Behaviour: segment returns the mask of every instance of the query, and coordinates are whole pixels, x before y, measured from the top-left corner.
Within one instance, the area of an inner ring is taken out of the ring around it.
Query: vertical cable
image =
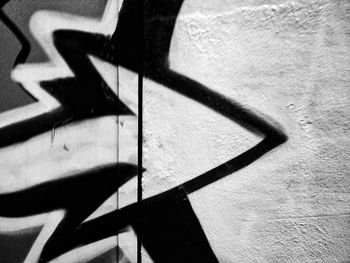
[[[115,116],[117,117],[116,124],[117,122],[117,154],[117,165],[119,162],[119,140],[120,136],[119,125],[119,115]],[[119,234],[117,234],[116,239],[116,243],[115,252],[116,262],[119,263],[120,253]],[[116,67],[117,81],[117,96],[119,99],[119,66],[117,63]],[[118,187],[116,194],[116,207],[118,211],[119,209],[119,189]],[[118,0],[117,1],[117,9],[118,7],[117,14],[116,13],[118,20],[119,18],[120,1]],[[116,51],[115,51],[118,58],[118,45],[116,45]],[[119,174],[119,168],[117,168],[117,176],[121,176]]]
[[[144,0],[139,0],[139,15],[138,20],[140,29],[139,32],[139,47],[138,45],[139,53],[139,61],[138,84],[138,168],[137,193],[138,213],[139,227],[141,228],[142,208],[142,163],[143,141],[143,86],[144,64]],[[141,243],[142,241],[142,230],[143,229],[139,229],[137,237],[137,263],[142,263]]]

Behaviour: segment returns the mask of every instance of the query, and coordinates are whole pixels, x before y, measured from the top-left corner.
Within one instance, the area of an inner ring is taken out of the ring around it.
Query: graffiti
[[[50,11],[38,12],[31,20],[31,30],[50,59],[49,63],[18,65],[12,72],[12,79],[20,84],[39,102],[15,110],[1,119],[0,126],[0,147],[5,150],[50,131],[54,139],[56,129],[71,123],[76,125],[110,116],[117,116],[135,123],[138,117],[137,87],[130,87],[130,90],[118,89],[115,77],[103,71],[103,66],[106,62],[112,68],[121,67],[138,74],[205,106],[263,138],[257,145],[232,159],[180,185],[153,197],[150,197],[86,221],[99,207],[123,185],[137,175],[140,167],[128,159],[119,158],[118,162],[98,166],[72,173],[67,177],[49,181],[0,195],[0,216],[10,218],[33,216],[55,211],[41,232],[25,262],[48,262],[72,250],[121,233],[130,225],[139,236],[142,244],[154,262],[218,262],[196,215],[191,206],[188,195],[247,166],[274,148],[286,141],[286,136],[271,124],[237,103],[193,80],[170,69],[168,59],[173,30],[184,0],[163,1],[159,0],[125,0],[118,15],[118,1],[109,0],[101,21],[64,15]],[[28,52],[26,43],[15,64],[21,63]],[[134,148],[128,152],[127,157],[134,152]],[[119,140],[128,139],[129,134]],[[173,253],[174,246],[178,252]]]
[[[3,11],[1,8],[0,9],[0,20],[7,26],[20,42],[22,46],[22,47],[16,58],[14,62],[14,66],[15,66],[21,63],[24,63],[30,52],[30,44],[22,33],[16,26],[7,16]],[[1,7],[5,3],[1,4],[0,3],[0,7]]]

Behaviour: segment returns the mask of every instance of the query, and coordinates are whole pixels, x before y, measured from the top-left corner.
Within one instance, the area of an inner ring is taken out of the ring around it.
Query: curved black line
[[[283,132],[262,118],[233,101],[195,81],[170,69],[168,61],[171,40],[176,20],[182,4],[183,0],[144,0],[126,0],[123,4],[115,32],[111,38],[97,34],[68,30],[60,30],[53,32],[54,44],[75,75],[75,79],[64,79],[42,83],[43,87],[63,104],[60,112],[51,112],[41,116],[0,129],[0,147],[28,138],[73,117],[73,121],[94,116],[111,115],[121,113],[115,108],[119,101],[109,93],[103,80],[87,57],[87,54],[91,54],[117,66],[122,66],[139,74],[139,58],[144,53],[144,76],[207,107],[244,127],[248,130],[263,137],[262,141],[249,150],[198,176],[170,190],[144,200],[140,203],[143,217],[142,221],[138,220],[138,206],[133,204],[93,220],[80,224],[94,206],[89,206],[87,210],[69,213],[45,247],[40,261],[45,262],[73,248],[117,234],[130,224],[138,231],[142,229],[153,229],[157,225],[176,229],[171,233],[180,240],[188,241],[176,224],[168,217],[161,214],[161,210],[168,208],[183,208],[185,212],[177,221],[184,216],[193,224],[193,232],[188,232],[189,237],[200,240],[201,253],[194,246],[192,254],[183,243],[181,248],[190,258],[183,258],[180,254],[169,258],[166,247],[160,251],[155,251],[150,241],[157,243],[149,233],[143,241],[147,250],[152,252],[151,256],[157,262],[171,262],[176,259],[180,262],[191,262],[191,256],[196,255],[203,258],[202,262],[217,262],[198,221],[187,199],[187,195],[247,166],[268,152],[286,141],[287,137]],[[144,27],[145,46],[140,50],[138,42],[141,32],[139,26],[141,17],[135,16],[143,3],[145,8]],[[30,206],[29,214],[44,210],[48,211],[57,207],[60,201],[53,194],[53,201],[37,210]],[[8,198],[18,198],[23,201],[22,193],[0,196],[0,207],[11,203]],[[82,177],[80,189],[86,194],[91,188],[91,183]],[[18,131],[25,127],[34,127],[33,131],[22,134]],[[34,197],[39,191],[41,187],[28,190]],[[67,201],[63,206],[71,208],[75,206]],[[100,203],[105,196],[99,193],[97,197]],[[20,216],[23,212],[12,212],[12,216]],[[159,222],[158,218],[164,216],[166,222]],[[92,109],[96,110],[96,115],[89,115]],[[113,185],[114,192],[120,185]],[[180,223],[181,227],[187,227],[185,223]],[[17,132],[13,138],[10,132]],[[179,215],[173,214],[174,219]],[[63,240],[70,240],[65,244]]]
[[[247,166],[259,158],[272,149],[285,142],[287,138],[283,133],[267,122],[253,113],[245,109],[240,105],[209,89],[201,84],[186,77],[170,70],[163,65],[163,69],[160,69],[155,72],[145,69],[146,75],[151,79],[177,92],[202,104],[221,114],[229,119],[238,123],[247,129],[255,133],[265,135],[263,140],[255,146],[242,154],[207,172],[183,184],[157,196],[142,201],[142,206],[147,211],[150,203],[154,204],[159,200],[167,199],[169,195],[174,192],[183,191],[187,194],[191,193],[216,181],[234,172]],[[87,223],[83,223],[76,231],[76,233],[70,233],[74,236],[68,239],[72,240],[71,249],[84,243],[96,241],[99,239],[115,235],[120,229],[128,224],[138,225],[135,221],[137,217],[137,209],[134,204],[128,207],[112,213]],[[97,37],[82,32],[61,30],[55,32],[54,36],[59,38],[64,37],[79,42],[79,46],[85,43],[93,43]],[[109,57],[99,55],[96,50],[91,50],[91,53],[108,61]],[[124,66],[123,61],[117,61],[112,57],[109,61]],[[79,65],[72,65],[73,69]]]
[[[158,10],[163,3],[151,0],[145,2],[151,4],[155,16],[151,18],[146,18],[146,39],[144,73],[146,77],[206,106],[251,131],[264,137],[260,143],[244,153],[201,175],[181,185],[161,194],[142,201],[142,206],[146,211],[149,205],[168,198],[174,192],[183,191],[187,194],[191,193],[232,173],[247,166],[272,149],[285,142],[288,138],[285,134],[266,121],[240,105],[209,89],[203,85],[185,76],[170,70],[167,59],[169,51],[171,37],[177,15],[163,14],[172,10],[178,12],[182,1],[171,0],[175,5]],[[132,15],[140,1],[131,0],[124,2],[119,18],[117,29],[110,42],[105,38],[106,51],[102,54],[96,49],[90,50],[91,54],[99,57],[115,65],[119,65],[138,73],[138,57],[141,52],[137,50],[137,39],[138,29]],[[102,238],[115,235],[123,227],[128,223],[136,225],[137,209],[135,204],[108,214],[95,220],[82,224],[73,234],[76,244],[71,244],[72,248],[86,242],[92,242]],[[85,43],[95,43],[101,40],[104,36],[97,37],[83,32],[60,30],[54,34],[57,38],[66,37],[79,42],[78,46],[84,49]],[[117,45],[119,53],[114,52]]]
[[[44,248],[41,261],[45,262],[67,250],[68,245],[67,238],[70,233],[74,233],[75,229],[107,199],[115,193],[118,188],[137,174],[137,166],[125,163],[120,163],[96,167],[63,179],[43,183],[27,189],[11,193],[0,195],[0,216],[5,217],[22,217],[62,209],[66,211],[65,216],[47,242]]]
[[[21,49],[19,53],[18,53],[13,65],[14,66],[25,62],[29,55],[31,47],[29,42],[24,35],[16,25],[10,19],[5,13],[2,9],[2,5],[3,7],[8,1],[4,1],[6,2],[1,4],[0,13],[0,18],[3,22],[10,30],[15,36],[17,38],[21,45]]]

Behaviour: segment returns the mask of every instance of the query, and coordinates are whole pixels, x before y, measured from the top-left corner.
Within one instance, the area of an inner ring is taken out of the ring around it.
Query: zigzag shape
[[[45,63],[19,65],[12,72],[12,80],[21,83],[25,90],[39,102],[0,114],[0,145],[2,152],[11,152],[13,144],[18,144],[44,132],[49,131],[69,122],[107,115],[123,114],[129,115],[118,119],[122,123],[124,118],[132,119],[131,123],[136,123],[136,119],[133,113],[119,101],[116,95],[118,93],[118,97],[127,101],[131,109],[137,109],[137,101],[134,96],[129,97],[130,92],[118,92],[115,84],[108,88],[98,73],[91,69],[91,75],[86,76],[99,85],[84,86],[76,81],[79,77],[79,72],[73,72],[57,49],[57,39],[54,32],[59,29],[74,30],[103,36],[107,39],[114,31],[117,22],[118,4],[117,0],[108,0],[102,20],[83,18],[51,11],[39,11],[31,18],[30,28],[34,36],[50,59]],[[123,164],[130,161],[130,157],[136,149],[135,133],[135,126],[131,127],[121,130],[120,135],[123,142],[135,141],[135,145],[131,147],[124,147],[129,150],[119,155],[119,164],[103,166],[96,169],[90,169],[80,174],[75,172],[80,185],[75,184],[75,189],[82,187],[88,190],[87,178],[98,180],[103,175],[104,186],[100,194],[96,194],[89,204],[89,208],[85,208],[84,201],[91,193],[80,194],[67,200],[66,204],[59,202],[58,198],[62,198],[59,192],[47,199],[42,198],[41,193],[49,194],[51,188],[57,189],[57,184],[71,185],[75,177],[49,183],[45,183],[17,192],[0,195],[1,216],[10,217],[21,217],[26,216],[23,221],[14,219],[15,225],[10,226],[6,231],[17,231],[23,228],[31,227],[46,223],[44,227],[28,255],[25,262],[36,262],[45,243],[50,244],[51,240],[54,244],[58,236],[81,222],[93,212],[126,181],[136,174],[135,165]],[[115,247],[115,240],[111,240],[93,251],[104,251],[108,247]],[[26,217],[34,214],[47,212],[58,209],[63,209],[67,211],[58,211],[53,213],[48,217],[44,215]],[[69,200],[81,200],[82,204],[73,207]],[[91,190],[97,191],[96,182],[90,184]],[[86,63],[89,68],[90,59],[86,53]],[[119,178],[115,178],[115,174],[125,171]],[[56,89],[51,89],[50,84],[56,85]],[[86,256],[92,253],[91,250],[85,252]],[[106,190],[108,186],[112,187],[110,192]],[[44,254],[40,261],[46,261]],[[66,85],[62,87],[61,80]],[[2,226],[7,227],[3,221]],[[119,179],[123,181],[117,183]]]
[[[45,64],[42,78],[28,81],[27,88],[41,100],[46,102],[45,110],[42,109],[41,114],[51,113],[47,116],[37,115],[27,116],[25,120],[15,120],[25,125],[32,118],[44,118],[44,124],[50,118],[54,117],[57,125],[69,121],[83,119],[89,116],[101,116],[116,113],[131,115],[131,112],[123,111],[124,107],[115,110],[111,105],[119,102],[102,86],[98,94],[92,91],[88,99],[82,102],[83,110],[76,109],[74,102],[80,98],[75,93],[72,98],[66,96],[65,90],[56,92],[56,100],[50,100],[48,94],[39,90],[39,82],[49,93],[54,93],[62,83],[71,85],[72,72],[78,82],[85,73],[90,73],[102,80],[93,66],[101,63],[93,57],[86,58],[87,53],[115,65],[119,65],[134,72],[143,70],[144,76],[172,90],[201,104],[233,121],[238,123],[250,131],[263,137],[262,141],[249,150],[183,184],[161,194],[144,200],[137,205],[133,204],[102,216],[80,224],[96,206],[78,212],[64,222],[45,246],[41,259],[44,263],[70,250],[120,233],[126,226],[131,224],[138,234],[142,230],[144,246],[155,262],[192,262],[196,260],[203,262],[218,262],[193,211],[188,200],[187,195],[220,179],[252,163],[263,155],[287,140],[283,132],[274,125],[235,102],[191,79],[171,70],[167,61],[174,26],[183,0],[164,1],[160,0],[127,0],[123,4],[118,23],[111,38],[89,32],[69,26],[67,30],[50,29],[53,34],[51,39],[43,30],[42,44],[47,41],[57,47],[58,52],[51,48],[45,50],[56,64]],[[155,233],[154,229],[161,225],[166,230],[175,224],[171,220],[182,219],[176,213],[171,217],[162,215],[162,211],[166,210],[170,216],[173,207],[185,213],[194,230],[188,236],[181,232],[181,228],[168,229],[172,235],[178,237],[173,239],[164,237],[164,233]],[[107,166],[105,173],[110,173],[115,169],[122,168],[128,170],[118,184],[112,186],[116,188],[135,174],[135,166]],[[143,47],[139,44],[141,32],[140,23],[144,21],[144,34],[147,38]],[[13,74],[13,78],[19,81],[27,75],[18,68]],[[3,131],[7,128],[15,132],[19,130],[17,124],[5,123]],[[31,136],[18,135],[15,140],[8,139],[6,146]],[[176,254],[169,253],[168,247],[181,247],[181,252]],[[52,123],[46,126],[41,123],[35,134],[47,129]],[[106,104],[99,101],[98,105],[91,105],[91,100],[107,99]],[[140,22],[139,11],[145,9],[145,20]],[[26,190],[34,193],[48,185],[41,185],[37,188]],[[93,179],[99,172],[91,170],[87,172]],[[51,225],[45,236],[50,236],[55,226]],[[143,216],[142,221],[137,220],[140,209]],[[50,19],[42,13],[39,18]],[[6,138],[10,138],[7,133],[0,135]],[[63,66],[66,62],[72,71]],[[139,64],[143,56],[143,67]],[[47,210],[58,207],[51,205]],[[61,218],[55,218],[56,225]],[[124,102],[123,94],[118,95]],[[131,105],[130,109],[136,109],[135,105]],[[39,73],[34,69],[33,76]],[[109,1],[111,7],[115,1]],[[161,217],[167,218],[163,223]],[[176,240],[184,241],[176,244]],[[52,77],[58,81],[52,82]],[[132,103],[135,98],[129,98]],[[83,184],[90,182],[82,180]],[[193,240],[199,241],[193,245]],[[51,19],[54,13],[50,13]],[[20,193],[27,195],[25,191]],[[100,203],[100,199],[94,201]],[[30,210],[28,214],[35,212]]]
[[[35,98],[38,102],[0,114],[0,147],[8,146],[25,140],[66,123],[89,117],[116,114],[132,114],[118,99],[116,95],[117,91],[110,92],[109,89],[100,84],[96,87],[77,85],[73,83],[63,83],[68,87],[62,88],[44,90],[41,86],[42,82],[60,79],[68,79],[77,78],[77,73],[73,73],[65,60],[58,51],[55,45],[54,32],[60,29],[71,30],[77,30],[84,32],[103,35],[107,38],[112,34],[116,26],[118,9],[117,5],[117,1],[110,0],[107,4],[103,17],[101,21],[87,18],[74,16],[51,11],[40,11],[34,14],[30,22],[30,28],[33,34],[49,58],[49,62],[43,63],[17,66],[12,72],[12,79],[22,85],[25,91]],[[94,81],[104,81],[96,75]],[[123,92],[121,92],[118,97],[123,99]],[[87,60],[85,64],[90,64]]]

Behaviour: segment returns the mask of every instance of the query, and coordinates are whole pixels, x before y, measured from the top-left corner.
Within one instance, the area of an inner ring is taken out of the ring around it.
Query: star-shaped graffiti
[[[141,239],[142,244],[154,262],[218,262],[213,252],[188,199],[188,195],[247,166],[287,140],[286,136],[276,127],[246,108],[190,78],[171,70],[168,63],[168,57],[174,28],[183,0],[164,1],[160,0],[125,0],[117,17],[118,7],[117,1],[109,0],[102,21],[81,18],[75,19],[53,12],[42,12],[36,14],[31,23],[32,31],[50,59],[49,63],[30,65],[20,65],[14,69],[12,76],[15,81],[21,83],[24,88],[38,100],[35,106],[31,105],[15,110],[1,119],[0,114],[0,147],[6,148],[67,124],[114,115],[129,118],[135,122],[138,115],[137,86],[128,90],[118,89],[115,76],[103,71],[100,66],[107,63],[111,68],[122,67],[153,81],[206,107],[258,135],[263,137],[262,141],[247,151],[212,169],[205,172],[184,183],[162,193],[87,221],[86,220],[99,206],[129,180],[138,174],[137,162],[131,163],[127,160],[120,160],[116,163],[90,168],[66,178],[43,183],[22,190],[0,195],[0,217],[22,217],[63,210],[62,214],[57,214],[42,234],[40,241],[27,258],[27,262],[39,261],[47,262],[71,250],[120,233],[130,224]],[[178,253],[170,253],[175,246]]]

